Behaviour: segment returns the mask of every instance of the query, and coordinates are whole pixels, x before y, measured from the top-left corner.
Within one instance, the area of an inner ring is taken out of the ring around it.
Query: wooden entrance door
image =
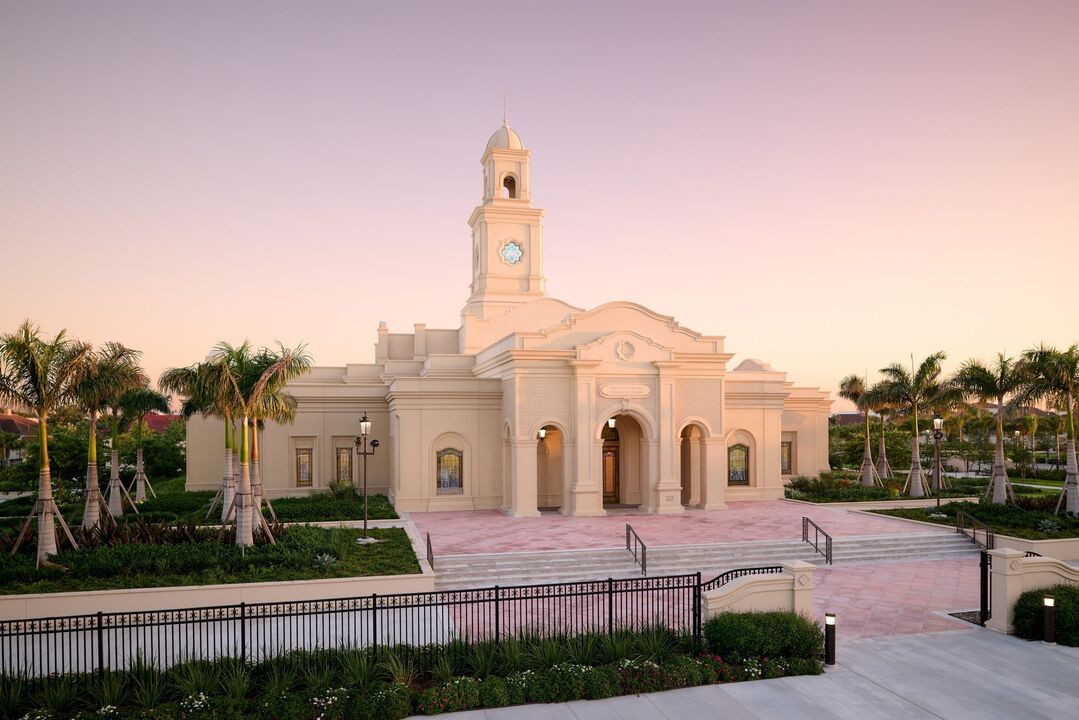
[[[604,442],[602,454],[603,502],[609,504],[620,502],[619,473],[619,451],[618,442]]]

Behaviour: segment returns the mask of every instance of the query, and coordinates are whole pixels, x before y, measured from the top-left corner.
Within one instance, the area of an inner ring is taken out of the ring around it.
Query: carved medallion
[[[615,347],[615,353],[618,358],[623,361],[628,361],[635,355],[635,348],[633,344],[625,339],[617,343]]]

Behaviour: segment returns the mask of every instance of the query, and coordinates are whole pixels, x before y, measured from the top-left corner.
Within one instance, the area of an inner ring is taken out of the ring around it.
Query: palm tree
[[[98,418],[128,389],[146,380],[138,364],[141,353],[111,341],[87,356],[85,370],[75,389],[75,399],[80,407],[89,417],[88,452],[85,504],[82,525],[83,530],[91,530],[99,525],[102,506],[111,517],[101,493],[98,478],[97,453],[97,430]]]
[[[174,392],[184,398],[180,413],[187,419],[197,413],[205,417],[210,416],[222,418],[224,425],[224,469],[222,482],[212,501],[206,517],[210,517],[219,501],[221,505],[220,517],[223,522],[233,502],[238,472],[236,468],[233,416],[232,409],[220,383],[215,386],[213,382],[216,378],[212,365],[208,362],[185,367],[166,369],[159,378],[159,385],[163,390]]]
[[[927,357],[915,368],[912,355],[912,365],[909,371],[901,364],[892,364],[880,370],[885,379],[875,385],[868,394],[867,402],[874,404],[879,403],[896,408],[902,408],[911,415],[913,429],[911,468],[902,492],[909,492],[910,497],[922,497],[929,493],[922,470],[919,440],[919,414],[922,409],[929,409],[949,404],[954,394],[949,386],[940,379],[942,362],[946,356],[944,352],[937,352]]]
[[[1077,390],[1079,386],[1079,345],[1073,345],[1062,351],[1042,345],[1024,352],[1024,358],[1031,367],[1032,375],[1028,396],[1033,400],[1045,399],[1064,407],[1067,418],[1067,430],[1065,483],[1056,509],[1058,513],[1063,502],[1068,514],[1079,515],[1079,468],[1076,460],[1074,416]]]
[[[843,378],[839,385],[839,396],[855,404],[861,410],[865,417],[865,443],[863,459],[861,467],[862,485],[871,486],[883,485],[873,463],[871,451],[870,430],[870,420],[868,408],[864,407],[862,403],[866,393],[866,384],[862,377],[852,374]]]
[[[880,433],[878,453],[876,464],[877,475],[883,480],[890,480],[895,477],[887,457],[885,436],[889,406],[880,399],[879,394],[872,392],[874,388],[870,388],[865,399],[868,408],[877,412],[880,417]]]
[[[960,367],[953,380],[955,386],[966,396],[983,403],[995,402],[997,406],[996,419],[996,446],[990,482],[984,495],[994,503],[1003,503],[1015,499],[1014,490],[1006,472],[1004,448],[1004,424],[1006,415],[1024,395],[1029,382],[1028,365],[1002,353],[997,353],[995,360],[988,366],[977,360],[969,360]]]
[[[136,447],[135,502],[145,501],[147,486],[156,498],[156,493],[145,474],[144,470],[142,440],[142,429],[145,415],[151,412],[167,413],[170,409],[168,396],[153,389],[147,382],[140,387],[133,388],[124,393],[119,400],[126,426],[134,425]]]
[[[256,522],[261,524],[271,538],[268,525],[253,494],[250,462],[249,421],[263,411],[265,397],[283,389],[288,382],[306,372],[312,363],[303,345],[289,350],[283,346],[268,365],[263,363],[268,356],[265,352],[253,353],[250,344],[246,341],[237,347],[225,342],[219,344],[211,361],[214,376],[213,385],[225,389],[240,421],[239,456],[240,478],[233,504],[236,521],[236,543],[242,546],[253,545],[253,529]]]
[[[3,361],[0,373],[0,400],[27,408],[37,416],[40,447],[39,454],[39,486],[34,508],[23,524],[12,550],[14,555],[25,538],[33,519],[37,517],[37,563],[38,567],[58,550],[54,520],[59,522],[72,546],[77,546],[53,498],[48,455],[48,416],[54,410],[73,401],[91,349],[88,344],[69,338],[63,330],[50,340],[42,338],[40,329],[27,320],[13,333],[0,337],[0,357]]]
[[[1023,431],[1030,437],[1031,451],[1031,463],[1032,477],[1037,477],[1037,457],[1036,436],[1039,423],[1039,419],[1037,415],[1033,413],[1029,413],[1023,419]]]
[[[1055,449],[1054,456],[1054,465],[1055,469],[1059,469],[1060,465],[1060,436],[1066,432],[1067,424],[1067,414],[1054,411],[1050,419],[1050,426],[1053,432]]]

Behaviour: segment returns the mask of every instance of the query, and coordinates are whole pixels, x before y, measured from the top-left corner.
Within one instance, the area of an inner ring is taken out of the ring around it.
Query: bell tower
[[[542,272],[542,209],[532,208],[530,180],[530,151],[525,149],[519,136],[504,119],[503,126],[492,135],[480,160],[483,167],[483,203],[474,209],[468,221],[472,231],[472,274],[471,295],[461,315],[484,319],[503,314],[513,307],[543,296],[545,282]]]

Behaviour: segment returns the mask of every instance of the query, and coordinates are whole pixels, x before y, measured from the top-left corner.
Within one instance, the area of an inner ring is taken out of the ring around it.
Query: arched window
[[[515,177],[512,175],[506,175],[503,181],[503,186],[504,192],[503,196],[512,199],[517,198],[517,185]]]
[[[436,452],[436,488],[438,494],[461,494],[463,490],[463,451],[452,448],[448,448]]]
[[[738,444],[728,448],[728,484],[732,486],[740,485],[744,486],[749,485],[749,448],[743,444]]]

